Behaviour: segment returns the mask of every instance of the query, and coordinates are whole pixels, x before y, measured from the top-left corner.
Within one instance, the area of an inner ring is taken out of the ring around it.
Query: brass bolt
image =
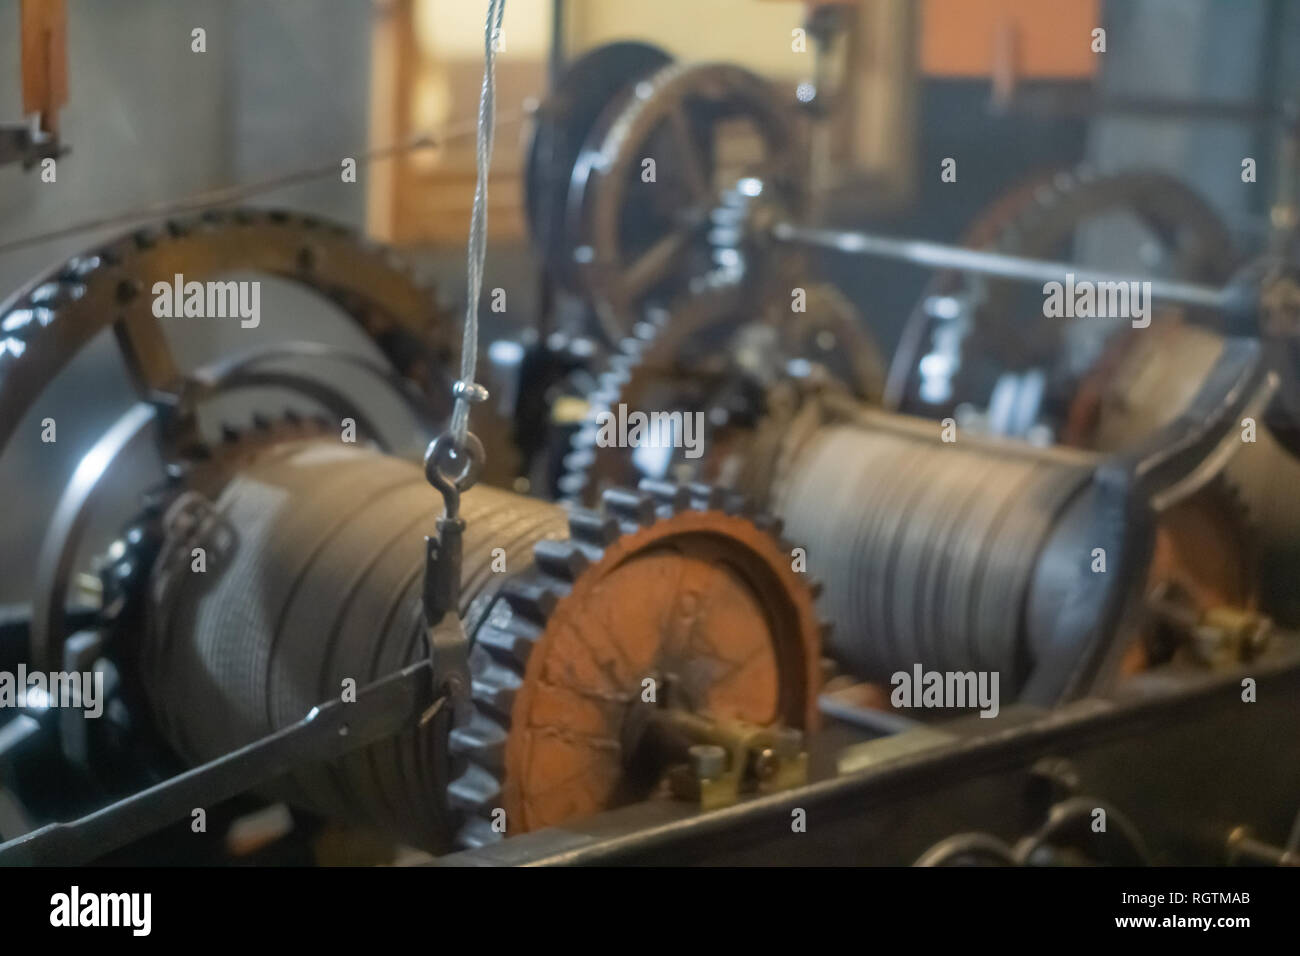
[[[773,748],[765,748],[756,755],[755,762],[755,774],[758,780],[765,782],[775,777],[780,765],[780,758]]]

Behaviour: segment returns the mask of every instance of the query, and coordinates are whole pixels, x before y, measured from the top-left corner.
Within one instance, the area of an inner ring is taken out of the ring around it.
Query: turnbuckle
[[[424,461],[426,478],[443,497],[444,514],[437,519],[437,536],[426,536],[426,560],[423,591],[423,606],[429,642],[436,701],[421,719],[426,723],[448,702],[452,708],[453,726],[462,726],[471,716],[470,681],[468,665],[468,642],[459,612],[463,543],[465,524],[459,513],[461,494],[475,484],[481,471],[485,456],[482,444],[473,433],[467,433],[463,449],[458,449],[451,434],[447,432],[429,444]]]

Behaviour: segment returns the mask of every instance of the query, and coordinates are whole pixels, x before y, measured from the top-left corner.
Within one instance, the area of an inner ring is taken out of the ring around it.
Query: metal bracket
[[[24,170],[30,170],[47,158],[56,159],[66,154],[69,150],[60,144],[57,136],[33,134],[32,129],[26,126],[7,125],[0,127],[0,166],[16,163],[21,164]]]
[[[675,732],[694,742],[688,749],[689,765],[676,768],[669,778],[674,793],[681,798],[698,800],[701,809],[710,810],[735,805],[745,793],[769,794],[805,785],[808,777],[808,760],[802,732],[794,728],[757,726],[738,721],[715,720],[680,711],[664,711],[664,718]]]

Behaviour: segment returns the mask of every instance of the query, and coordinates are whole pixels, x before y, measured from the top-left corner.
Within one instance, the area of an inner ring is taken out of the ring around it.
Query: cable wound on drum
[[[920,666],[939,671],[998,671],[1006,693],[1022,687],[1034,665],[1028,613],[1038,565],[1066,511],[1091,481],[1092,469],[1079,463],[1008,451],[1002,445],[971,442],[946,444],[903,433],[846,425],[820,427],[794,455],[776,506],[792,539],[807,542],[809,571],[824,582],[825,609],[838,624],[831,639],[831,651],[861,676],[886,682],[894,672]],[[1079,560],[1086,571],[1088,549],[1079,541]]]
[[[348,678],[360,687],[428,656],[421,606],[425,539],[438,512],[437,497],[416,465],[363,448],[309,440],[269,448],[225,483],[197,532],[170,535],[155,568],[150,598],[150,636],[142,655],[144,679],[161,730],[185,760],[195,763],[212,759],[302,718],[317,703],[339,697]],[[430,724],[355,751],[334,764],[297,770],[276,795],[345,819],[361,819],[429,848],[446,847],[452,827],[445,808],[445,738]],[[566,513],[555,506],[484,487],[465,495],[462,512],[467,519],[461,612],[472,626],[505,575],[492,573],[493,552],[501,547],[510,570],[529,568],[537,541],[567,535]],[[188,573],[192,548],[201,545],[207,550],[206,574]]]

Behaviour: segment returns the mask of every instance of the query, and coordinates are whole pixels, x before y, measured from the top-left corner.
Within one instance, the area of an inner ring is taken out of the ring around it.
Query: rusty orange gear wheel
[[[627,771],[624,729],[637,708],[657,706],[644,700],[645,681],[671,675],[674,699],[692,712],[717,719],[812,729],[817,719],[821,637],[811,582],[792,568],[792,552],[780,539],[776,521],[740,515],[739,500],[711,489],[644,485],[642,491],[613,490],[604,496],[602,512],[574,510],[571,540],[539,543],[535,570],[506,584],[476,635],[471,662],[476,713],[470,725],[453,733],[452,751],[466,760],[463,772],[448,789],[453,803],[470,812],[461,842],[475,846],[501,837],[490,823],[495,810],[504,810],[508,834],[566,823],[648,795]]]

